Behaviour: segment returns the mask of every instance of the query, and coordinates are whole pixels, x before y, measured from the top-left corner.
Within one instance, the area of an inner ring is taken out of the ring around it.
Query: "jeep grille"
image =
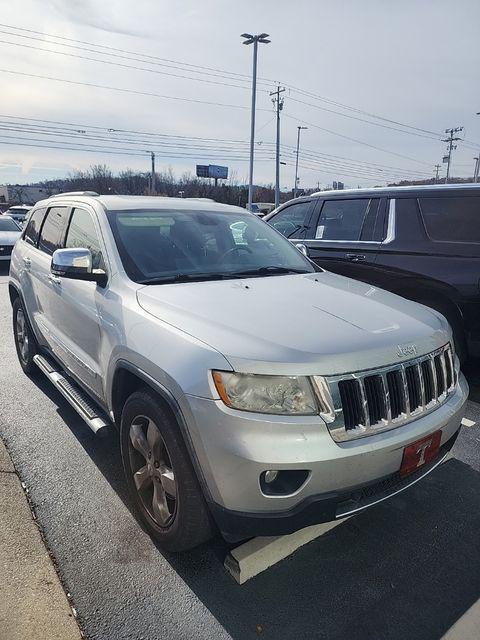
[[[337,441],[344,441],[366,436],[393,428],[411,421],[443,404],[455,389],[457,381],[452,348],[448,345],[429,354],[388,367],[326,378],[334,411],[330,416],[324,416],[333,439]]]

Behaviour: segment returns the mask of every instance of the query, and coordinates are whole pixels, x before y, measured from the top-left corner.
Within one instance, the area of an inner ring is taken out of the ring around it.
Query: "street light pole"
[[[152,150],[151,155],[151,195],[155,195],[156,186],[155,163],[155,154]]]
[[[248,199],[248,209],[251,210],[253,198],[253,180],[254,158],[255,123],[256,96],[257,62],[258,42],[269,44],[268,34],[264,33],[257,35],[253,35],[245,33],[240,36],[246,40],[242,43],[246,45],[254,43],[253,56],[252,99],[251,104],[251,121],[250,144],[249,176]]]
[[[475,162],[474,177],[474,183],[477,183],[478,181],[480,166],[480,153],[479,156],[478,156],[474,158]]]
[[[298,174],[299,151],[300,139],[300,134],[301,130],[305,130],[309,128],[308,127],[302,126],[297,126],[297,140],[296,155],[295,178],[293,197],[295,198],[297,196]]]

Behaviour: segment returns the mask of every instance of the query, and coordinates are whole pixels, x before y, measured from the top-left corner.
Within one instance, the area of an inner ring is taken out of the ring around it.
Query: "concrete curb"
[[[0,637],[10,640],[23,640],[28,637],[37,640],[81,640],[82,634],[76,622],[74,612],[70,605],[33,517],[23,486],[15,470],[7,450],[0,439],[0,576]]]

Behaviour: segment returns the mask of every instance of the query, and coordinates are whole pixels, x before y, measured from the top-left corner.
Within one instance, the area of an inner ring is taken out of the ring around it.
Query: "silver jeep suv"
[[[125,474],[139,518],[167,550],[184,550],[207,540],[217,527],[230,541],[257,535],[285,534],[314,523],[333,520],[364,509],[410,486],[440,464],[457,438],[468,390],[452,348],[452,335],[446,320],[435,311],[362,283],[321,270],[267,223],[242,209],[203,200],[110,196],[88,192],[63,194],[37,203],[12,254],[10,285],[15,341],[21,366],[26,373],[43,372],[96,433],[117,427]]]

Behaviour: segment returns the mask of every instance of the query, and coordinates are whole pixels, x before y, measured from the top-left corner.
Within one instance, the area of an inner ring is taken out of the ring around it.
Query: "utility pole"
[[[151,155],[151,178],[150,183],[151,187],[150,192],[151,190],[151,195],[155,195],[156,190],[156,186],[155,163],[155,154],[152,150]]]
[[[253,179],[254,157],[255,122],[256,94],[257,64],[258,42],[266,44],[270,43],[268,34],[264,33],[257,35],[253,35],[245,33],[240,36],[246,40],[242,43],[246,45],[254,44],[253,57],[252,90],[251,115],[250,151],[249,174],[248,203],[248,210],[251,210],[253,198]]]
[[[275,96],[272,101],[276,108],[276,169],[275,176],[276,174],[275,189],[275,208],[279,207],[280,201],[280,112],[283,108],[284,98],[279,95],[286,90],[284,88],[280,88],[279,84],[276,91],[270,93],[270,96]]]
[[[299,156],[300,134],[301,130],[305,130],[309,128],[308,127],[302,126],[297,126],[297,137],[296,158],[295,179],[293,196],[294,198],[297,196],[298,176],[298,168]]]
[[[457,145],[454,145],[454,143],[462,139],[454,135],[464,130],[464,126],[456,127],[457,128],[446,129],[444,133],[448,134],[447,138],[442,140],[448,144],[446,159],[447,157],[447,169],[445,179],[445,183],[449,183],[448,182],[450,175],[451,160],[452,156],[452,151],[457,148]]]
[[[437,184],[439,179],[439,171],[441,166],[440,164],[436,164],[435,167],[435,184]]]
[[[475,162],[474,177],[474,183],[477,183],[478,181],[480,166],[480,153],[479,156],[474,158]]]

